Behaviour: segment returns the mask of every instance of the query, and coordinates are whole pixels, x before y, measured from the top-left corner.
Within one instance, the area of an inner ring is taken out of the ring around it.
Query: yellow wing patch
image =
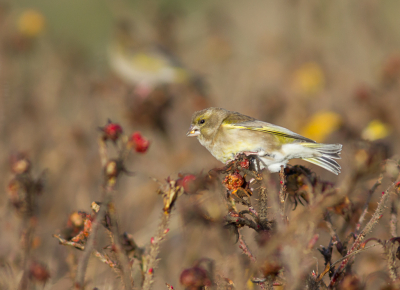
[[[222,125],[226,128],[237,129],[241,129],[254,131],[271,134],[272,135],[276,137],[282,144],[289,143],[293,142],[295,139],[314,143],[315,141],[309,139],[290,131],[290,130],[278,126],[274,127],[270,126],[247,126],[236,124],[224,124]]]

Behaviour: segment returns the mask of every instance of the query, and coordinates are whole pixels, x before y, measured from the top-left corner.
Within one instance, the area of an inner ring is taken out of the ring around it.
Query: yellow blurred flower
[[[300,134],[304,136],[319,142],[323,142],[328,136],[339,128],[342,122],[342,119],[340,115],[334,112],[328,111],[318,112],[313,115],[309,121],[303,128]]]
[[[362,138],[368,140],[372,141],[384,138],[390,134],[391,130],[389,126],[383,123],[379,120],[376,119],[371,121],[368,125],[362,132]]]
[[[324,88],[325,84],[325,77],[323,72],[321,68],[317,63],[313,62],[303,64],[299,69],[295,70],[294,79],[294,85],[296,89],[305,94],[315,94],[319,92]]]
[[[33,9],[29,9],[29,10],[24,11],[20,16],[17,23],[19,32],[25,36],[30,37],[34,37],[41,33],[44,29],[45,25],[45,19],[43,15],[38,11]]]

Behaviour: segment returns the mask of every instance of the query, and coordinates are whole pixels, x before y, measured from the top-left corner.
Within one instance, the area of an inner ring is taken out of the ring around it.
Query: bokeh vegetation
[[[397,227],[400,132],[400,34],[399,2],[395,1],[227,1],[98,1],[2,0],[0,6],[0,186],[0,289],[70,289],[82,274],[82,249],[90,240],[91,222],[106,211],[108,216],[98,228],[94,247],[97,252],[89,258],[85,274],[85,289],[119,289],[131,279],[126,270],[130,268],[135,287],[152,287],[156,289],[256,289],[321,289],[331,283],[334,289],[399,289]],[[343,172],[337,177],[324,170],[296,159],[288,169],[280,175],[254,172],[244,163],[215,171],[222,165],[194,139],[185,137],[192,113],[209,106],[216,106],[240,112],[290,129],[320,142],[343,144],[341,164]],[[114,174],[119,182],[108,185]],[[259,182],[252,187],[251,177]]]

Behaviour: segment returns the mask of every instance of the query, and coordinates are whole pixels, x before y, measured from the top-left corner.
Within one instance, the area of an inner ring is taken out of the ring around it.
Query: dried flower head
[[[287,193],[296,207],[299,201],[302,205],[302,200],[309,202],[310,194],[317,190],[322,193],[325,191],[334,187],[332,183],[320,180],[311,170],[303,166],[299,165],[294,166],[289,166],[285,168],[286,183],[285,184]]]
[[[228,190],[232,191],[232,193],[235,193],[244,183],[244,178],[238,173],[240,172],[235,172],[235,173],[227,175],[224,180],[223,183]]]
[[[167,184],[163,186],[160,188],[158,193],[162,195],[163,199],[164,207],[163,209],[165,213],[169,214],[171,211],[179,195],[180,196],[183,192],[183,187],[179,186],[178,187],[177,181],[172,179],[168,177],[166,180]]]

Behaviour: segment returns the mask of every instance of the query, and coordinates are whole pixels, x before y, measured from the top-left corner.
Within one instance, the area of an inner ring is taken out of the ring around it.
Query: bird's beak
[[[196,136],[200,135],[200,130],[193,125],[191,125],[191,128],[190,126],[189,130],[186,135],[189,136]]]

